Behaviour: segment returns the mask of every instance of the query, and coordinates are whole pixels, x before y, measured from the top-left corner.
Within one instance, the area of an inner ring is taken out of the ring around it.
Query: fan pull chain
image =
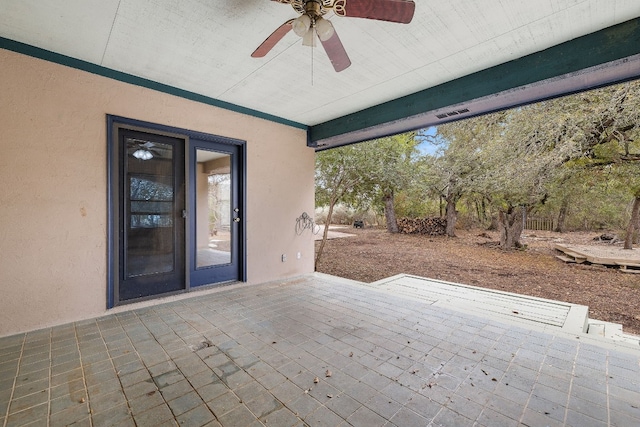
[[[315,41],[315,37],[314,39],[314,43],[311,44],[311,86],[315,85],[314,84],[314,57]]]

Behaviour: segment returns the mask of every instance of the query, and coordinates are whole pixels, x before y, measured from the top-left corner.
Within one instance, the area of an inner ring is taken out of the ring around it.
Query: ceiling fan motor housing
[[[305,13],[314,19],[321,16],[323,11],[322,5],[318,1],[314,0],[310,0],[305,3],[304,9],[305,7]]]
[[[307,7],[308,3],[316,3],[320,6],[319,9],[319,15],[323,15],[331,9],[333,4],[335,0],[274,0],[281,3],[290,4],[297,13],[303,14],[308,12]]]

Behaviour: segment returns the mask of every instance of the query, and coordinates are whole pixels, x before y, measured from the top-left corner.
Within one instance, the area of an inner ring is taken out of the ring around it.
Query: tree
[[[327,240],[328,232],[335,206],[339,203],[350,205],[357,204],[363,197],[364,190],[370,186],[370,178],[365,172],[372,167],[369,163],[371,156],[367,154],[366,149],[361,143],[318,152],[316,156],[315,182],[316,186],[315,196],[316,206],[328,206],[328,212],[324,227],[323,236],[315,258],[315,267],[317,267]]]
[[[474,118],[444,126],[437,131],[450,142],[459,141],[458,149],[467,155],[462,164],[468,164],[472,160],[482,165],[470,175],[473,179],[460,180],[460,170],[450,165],[444,169],[451,173],[445,197],[455,204],[458,192],[451,191],[461,184],[464,195],[479,193],[497,208],[502,247],[507,248],[519,245],[520,234],[523,228],[522,217],[540,208],[546,203],[555,183],[556,191],[561,185],[558,181],[585,168],[597,169],[606,166],[613,170],[622,170],[623,165],[640,162],[640,138],[637,131],[640,120],[640,82],[633,82],[562,98],[554,99],[500,113]],[[572,200],[568,192],[561,206],[561,215],[570,209]],[[449,160],[454,157],[446,149],[443,158]],[[628,180],[630,189],[634,188],[637,178]],[[632,217],[629,227],[635,222]]]
[[[637,228],[640,221],[640,191],[635,194],[635,196],[631,216],[627,229],[626,234],[624,245],[624,249],[631,250],[633,247],[633,240],[634,230]]]
[[[414,133],[407,133],[323,151],[316,155],[316,206],[329,206],[321,243],[316,254],[315,263],[317,267],[325,245],[335,206],[340,203],[363,210],[368,208],[382,205],[388,232],[398,232],[395,214],[394,199],[396,193],[407,186],[412,180],[413,165],[415,160],[417,141]]]
[[[455,204],[463,194],[477,194],[494,205],[498,213],[498,226],[501,233],[501,247],[507,249],[520,246],[519,240],[523,227],[523,216],[532,212],[547,199],[547,185],[554,180],[558,166],[566,156],[563,150],[541,139],[536,125],[544,113],[544,106],[538,105],[538,110],[521,108],[499,113],[473,118],[440,127],[437,132],[450,142],[441,159],[443,175],[448,180],[444,197],[447,202],[447,221],[455,220]],[[447,226],[453,230],[455,222]]]
[[[551,185],[560,177],[561,166],[569,156],[570,149],[563,143],[558,144],[547,135],[545,126],[551,129],[557,129],[548,113],[550,107],[543,102],[524,108],[519,108],[503,113],[500,126],[493,126],[493,137],[483,146],[479,161],[485,165],[485,173],[476,180],[476,189],[491,199],[498,212],[498,226],[501,233],[501,247],[508,249],[520,246],[520,238],[524,225],[523,219],[537,210],[547,201]]]
[[[607,168],[609,172],[606,176],[626,182],[633,195],[634,202],[629,222],[626,229],[625,249],[631,249],[634,231],[638,224],[640,188],[640,179],[637,174],[640,157],[640,80],[619,85],[612,86],[566,98],[564,103],[572,106],[580,114],[574,114],[566,118],[567,127],[576,128],[573,139],[577,144],[577,148],[568,164],[575,169],[587,169],[591,170]]]
[[[492,137],[493,128],[497,125],[500,119],[500,115],[487,115],[487,116],[455,122],[438,127],[437,132],[438,142],[441,148],[431,160],[432,181],[435,189],[439,191],[439,197],[446,202],[445,209],[447,222],[446,235],[454,238],[458,212],[456,206],[459,200],[465,195],[469,195],[474,191],[473,183],[483,172],[484,165],[480,162],[480,157],[484,143]]]
[[[411,132],[359,143],[352,146],[358,149],[350,149],[346,147],[328,150],[319,154],[319,156],[332,151],[344,161],[350,162],[350,168],[361,175],[357,181],[359,186],[350,192],[349,204],[361,210],[372,208],[377,211],[384,213],[387,230],[392,233],[398,232],[395,210],[395,195],[416,183],[417,142],[415,133]]]
[[[370,171],[372,180],[377,188],[384,204],[384,212],[388,233],[398,233],[398,224],[396,220],[395,205],[395,195],[403,189],[409,186],[415,176],[416,166],[415,162],[417,153],[416,147],[418,143],[414,132],[409,132],[378,139],[369,143],[374,155],[374,169]]]

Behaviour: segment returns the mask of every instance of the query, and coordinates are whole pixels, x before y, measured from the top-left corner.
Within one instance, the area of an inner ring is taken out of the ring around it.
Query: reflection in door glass
[[[125,202],[127,222],[126,238],[126,277],[131,277],[170,272],[174,270],[174,211],[175,195],[173,172],[173,149],[172,145],[127,138],[127,167],[128,183]]]
[[[231,263],[231,237],[233,217],[230,204],[231,198],[231,192],[230,155],[211,151],[197,149],[196,154],[197,161],[196,180],[196,242],[197,246],[196,261],[197,268],[202,268]]]

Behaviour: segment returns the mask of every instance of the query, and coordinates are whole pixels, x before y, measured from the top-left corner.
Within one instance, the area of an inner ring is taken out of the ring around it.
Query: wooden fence
[[[549,231],[553,231],[555,227],[554,220],[546,218],[526,218],[525,229],[530,230]]]

